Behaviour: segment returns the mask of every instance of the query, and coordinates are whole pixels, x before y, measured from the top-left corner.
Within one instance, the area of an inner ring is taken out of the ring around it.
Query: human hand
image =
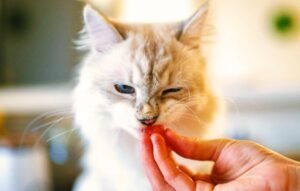
[[[161,128],[157,127],[154,133],[144,132],[141,135],[141,145],[142,157],[147,175],[154,191],[248,191],[256,190],[261,191],[293,191],[300,190],[300,164],[297,162],[284,157],[274,152],[254,143],[247,141],[237,141],[225,139],[205,141],[195,140],[180,136],[169,130],[164,132]],[[170,148],[178,154],[186,158],[202,161],[210,160],[215,162],[212,172],[208,175],[198,174],[199,175],[192,174],[184,169],[179,168],[170,155]]]

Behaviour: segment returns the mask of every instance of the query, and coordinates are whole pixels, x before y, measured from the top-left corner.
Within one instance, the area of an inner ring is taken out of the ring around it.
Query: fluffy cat
[[[85,144],[85,152],[82,162],[84,171],[77,181],[74,190],[79,191],[141,191],[152,190],[144,174],[140,159],[138,136],[138,131],[148,125],[161,124],[185,136],[204,138],[212,137],[218,131],[211,126],[217,113],[218,101],[211,88],[207,72],[207,67],[203,58],[200,45],[201,35],[207,10],[207,5],[202,6],[196,14],[184,22],[165,24],[126,24],[117,22],[105,17],[90,5],[86,5],[84,9],[84,19],[89,39],[89,52],[80,70],[79,82],[74,92],[74,108],[78,125]]]

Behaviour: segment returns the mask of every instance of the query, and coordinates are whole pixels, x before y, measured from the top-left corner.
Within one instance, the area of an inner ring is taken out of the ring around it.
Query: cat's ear
[[[89,5],[86,5],[84,9],[84,21],[86,25],[91,44],[94,49],[99,52],[103,52],[108,49],[115,44],[121,41],[122,39],[121,35],[119,33],[115,27],[111,24],[107,18],[106,18],[96,10]]]
[[[207,15],[208,9],[208,1],[206,1],[195,14],[185,21],[184,20],[181,24],[180,22],[180,32],[178,38],[180,42],[187,46],[191,49],[195,49],[199,47],[200,44],[201,34],[204,24]]]

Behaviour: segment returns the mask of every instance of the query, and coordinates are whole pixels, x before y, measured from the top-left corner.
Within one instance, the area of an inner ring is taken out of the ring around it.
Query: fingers
[[[200,181],[200,180],[196,182],[196,191],[212,191],[214,190],[214,186],[211,184],[207,182],[203,181]]]
[[[212,183],[211,184],[213,183],[211,177],[213,175],[209,174],[204,174],[198,173],[200,174],[193,175],[192,178],[197,181],[199,180],[204,181],[208,183]]]
[[[163,137],[158,134],[152,134],[151,138],[153,145],[153,151],[155,160],[162,174],[165,179],[171,186],[177,190],[184,191],[190,191],[195,190],[195,185],[192,179],[192,178],[185,174],[176,167],[176,165],[173,160],[170,156],[166,145],[164,140]]]
[[[160,190],[169,191],[174,191],[174,189],[170,186],[168,185],[163,176],[160,170],[155,161],[153,154],[153,149],[152,144],[150,138],[150,134],[148,133],[142,133],[141,136],[141,151],[143,164],[145,168],[146,172],[146,174],[151,184],[153,189],[156,191],[162,191]]]
[[[189,138],[180,136],[169,130],[167,130],[164,135],[165,138],[169,146],[178,154],[186,158],[188,158],[196,160],[211,160],[216,162],[217,160],[220,156],[224,148],[235,142],[233,140],[225,139],[216,140],[202,141],[190,139]]]
[[[185,166],[183,165],[179,165],[178,167],[181,171],[189,176],[195,181],[199,180],[204,181],[210,183],[212,183],[211,176],[211,174],[207,174],[199,173],[196,174],[194,173],[189,169]]]
[[[148,133],[144,133],[141,137],[141,143],[142,147],[141,149],[142,153],[142,157],[146,171],[147,175],[154,190],[155,191],[195,191],[193,190],[202,191],[213,191],[213,185],[208,182],[205,182],[202,178],[194,182],[191,175],[185,173],[179,169],[173,160],[169,155],[170,153],[162,136],[156,133],[152,135]],[[151,135],[151,140],[149,139]]]

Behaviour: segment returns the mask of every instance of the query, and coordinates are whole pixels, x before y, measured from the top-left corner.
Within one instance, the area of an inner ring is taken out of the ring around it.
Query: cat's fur
[[[84,18],[89,38],[89,44],[90,52],[84,62],[80,71],[79,82],[74,93],[74,107],[76,115],[76,121],[79,126],[85,145],[85,154],[83,158],[83,166],[84,170],[75,187],[75,191],[131,191],[152,190],[144,174],[140,159],[138,133],[141,128],[146,128],[137,119],[141,117],[147,118],[155,115],[159,115],[155,124],[161,124],[184,135],[193,137],[206,138],[214,134],[216,130],[211,126],[217,112],[218,102],[209,83],[205,62],[202,56],[200,44],[202,30],[207,7],[203,6],[195,15],[185,22],[169,24],[123,24],[107,19],[89,5],[84,8]],[[114,84],[126,84],[135,88],[135,94],[122,94],[115,90]],[[172,92],[162,95],[163,91],[170,88],[182,88],[177,92]]]

